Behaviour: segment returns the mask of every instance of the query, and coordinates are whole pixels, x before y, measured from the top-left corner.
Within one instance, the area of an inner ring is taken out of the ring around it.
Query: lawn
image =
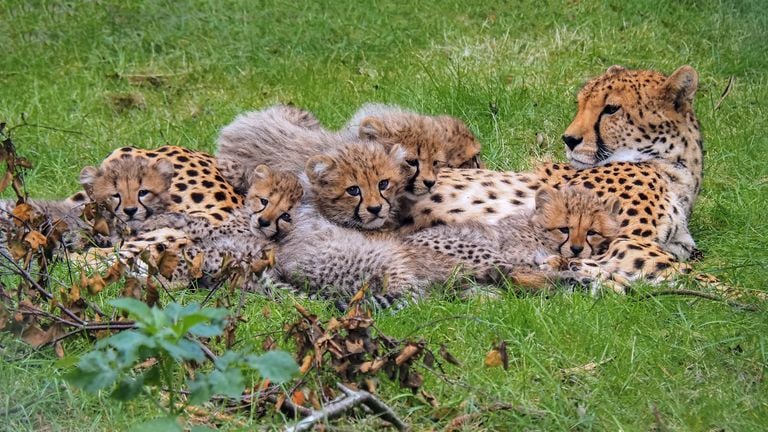
[[[768,238],[768,15],[761,1],[531,1],[315,2],[183,1],[129,2],[110,0],[81,2],[2,0],[0,7],[0,119],[10,125],[29,124],[12,132],[20,153],[36,163],[26,182],[33,198],[60,198],[76,190],[81,166],[98,163],[111,149],[128,144],[148,148],[171,144],[212,152],[219,129],[240,112],[283,101],[311,109],[330,129],[340,127],[362,102],[391,102],[427,113],[448,113],[463,118],[484,145],[483,157],[491,169],[525,170],[542,159],[563,160],[562,132],[575,112],[575,95],[582,83],[614,64],[671,72],[684,63],[696,67],[701,77],[695,108],[703,126],[706,150],[704,187],[691,219],[692,232],[705,258],[695,266],[743,288],[767,290]],[[768,335],[768,313],[739,311],[717,302],[676,297],[645,300],[611,296],[595,299],[584,294],[519,297],[506,293],[501,299],[454,300],[440,295],[397,314],[376,316],[380,328],[398,338],[415,331],[436,348],[444,342],[464,366],[446,368],[450,382],[427,373],[424,388],[434,394],[444,409],[435,410],[395,385],[384,384],[379,395],[418,430],[440,430],[450,421],[437,413],[468,414],[496,402],[514,403],[545,415],[527,416],[514,411],[484,412],[466,430],[768,430]],[[65,383],[52,350],[34,351],[7,335],[0,335],[0,430],[122,430],[159,413],[148,401],[120,404],[103,395],[84,394]],[[251,321],[240,327],[240,337],[259,345],[253,334],[278,329],[294,316],[290,302],[276,304],[254,295],[246,301]],[[483,366],[484,354],[499,340],[508,341],[510,370]],[[283,426],[280,416],[257,418],[246,412],[237,416],[250,429]],[[592,362],[602,363],[595,370],[564,377],[562,371]],[[73,340],[64,345],[69,355],[88,351],[86,340]],[[375,430],[379,422],[341,423],[344,430]],[[323,317],[332,312],[326,303],[309,303]],[[265,304],[273,310],[269,319],[260,317]],[[725,97],[720,99],[730,79],[735,83]]]

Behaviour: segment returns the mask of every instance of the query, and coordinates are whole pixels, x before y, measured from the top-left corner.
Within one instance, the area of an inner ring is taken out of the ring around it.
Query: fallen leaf
[[[45,246],[47,241],[44,235],[38,231],[32,231],[27,233],[24,238],[24,242],[28,244],[32,250],[36,250],[40,247]]]
[[[95,295],[102,291],[106,287],[106,283],[100,275],[97,274],[87,280],[87,288],[90,295]]]
[[[439,355],[447,362],[456,366],[461,366],[461,363],[449,352],[448,351],[445,345],[446,344],[441,344],[440,347],[439,351]]]
[[[35,212],[33,208],[29,204],[23,203],[15,206],[12,212],[14,219],[15,225],[20,227],[27,223],[31,222],[34,216]]]
[[[169,280],[172,280],[173,273],[177,266],[179,262],[179,258],[177,254],[169,250],[165,250],[161,255],[159,259],[157,265],[159,274]]]

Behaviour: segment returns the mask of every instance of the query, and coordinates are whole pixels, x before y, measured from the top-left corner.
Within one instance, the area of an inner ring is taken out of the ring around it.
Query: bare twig
[[[715,111],[719,110],[720,107],[724,101],[729,95],[734,86],[735,81],[735,77],[734,76],[730,76],[727,84],[719,99],[715,105],[714,109]]]
[[[286,432],[297,432],[308,431],[312,429],[316,423],[325,420],[329,420],[340,417],[347,411],[357,406],[363,405],[367,407],[382,419],[390,423],[396,428],[401,431],[409,430],[409,426],[400,420],[391,408],[374,396],[366,391],[361,390],[355,391],[339,383],[338,386],[345,396],[337,399],[328,404],[320,410],[312,410],[310,415],[303,419],[294,426],[286,428]]]

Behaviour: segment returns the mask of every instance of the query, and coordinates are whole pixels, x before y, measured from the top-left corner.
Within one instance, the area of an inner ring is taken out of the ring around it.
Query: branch
[[[340,417],[347,411],[359,405],[363,405],[369,408],[372,412],[391,424],[400,431],[405,431],[410,429],[408,425],[401,421],[394,412],[384,403],[371,394],[366,391],[361,390],[355,391],[341,384],[336,384],[339,388],[345,395],[345,396],[330,403],[320,410],[312,410],[310,415],[306,417],[292,427],[286,428],[285,432],[301,432],[311,430],[315,424],[323,420],[330,420]]]

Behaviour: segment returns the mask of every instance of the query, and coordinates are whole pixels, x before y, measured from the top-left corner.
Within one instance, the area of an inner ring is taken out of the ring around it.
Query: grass
[[[422,2],[330,2],[240,1],[72,2],[3,0],[0,28],[0,118],[14,126],[25,112],[29,123],[60,129],[26,126],[12,132],[21,153],[37,163],[26,182],[33,197],[60,198],[77,189],[77,173],[85,164],[96,164],[113,148],[125,145],[153,147],[168,143],[213,152],[218,130],[241,111],[288,101],[311,110],[329,127],[338,127],[365,101],[384,101],[431,113],[449,113],[462,117],[484,144],[483,154],[491,168],[523,170],[543,158],[562,159],[561,134],[575,112],[575,94],[582,83],[613,64],[671,72],[681,64],[691,64],[701,73],[696,109],[704,128],[707,155],[704,187],[690,225],[705,258],[697,266],[745,288],[766,290],[768,257],[768,164],[768,141],[768,16],[761,1],[665,1],[495,2],[426,1]],[[517,298],[510,294],[499,300],[451,301],[439,296],[393,316],[378,316],[382,330],[399,337],[426,323],[417,333],[436,346],[443,341],[465,366],[447,370],[461,384],[450,384],[428,375],[425,388],[456,415],[496,401],[512,402],[547,412],[543,419],[506,412],[488,413],[471,429],[586,430],[661,430],[656,416],[671,430],[765,430],[768,426],[768,391],[764,377],[768,354],[766,313],[744,313],[713,302],[671,298],[637,301],[627,298],[568,295]],[[149,403],[117,404],[103,395],[85,395],[65,384],[52,352],[30,350],[6,335],[0,341],[0,423],[5,430],[121,430],[158,413]],[[381,396],[419,430],[441,429],[448,421],[403,390],[385,384]],[[275,304],[254,296],[247,301],[249,314],[257,318],[266,303],[274,310],[270,321],[256,318],[241,328],[241,337],[276,328],[292,317],[289,304]],[[483,358],[493,342],[508,340],[512,359],[510,371],[484,368]],[[559,370],[610,359],[594,372],[564,379]],[[247,424],[279,428],[281,418],[254,419],[244,414]],[[717,101],[731,76],[735,87],[716,111]],[[75,340],[64,347],[71,353],[85,352],[88,345]],[[378,423],[369,419],[347,429],[374,429]],[[313,304],[324,316],[329,313],[324,304]]]

